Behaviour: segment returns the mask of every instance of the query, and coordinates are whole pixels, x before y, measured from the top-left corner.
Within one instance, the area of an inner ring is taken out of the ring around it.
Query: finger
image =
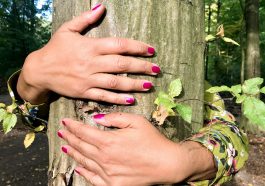
[[[93,100],[97,101],[101,101],[115,104],[128,105],[133,104],[135,101],[134,97],[132,95],[126,94],[121,94],[115,93],[105,90],[97,88],[92,88],[85,92],[83,96],[84,98]]]
[[[99,70],[98,72],[117,73],[123,73],[127,72],[134,73],[142,73],[146,74],[155,75],[159,73],[161,71],[159,66],[153,63],[146,61],[141,60],[136,58],[123,56],[117,55],[102,55],[104,56],[99,56],[95,58],[95,62]]]
[[[66,118],[62,120],[62,122],[67,130],[71,133],[84,141],[89,144],[99,147],[103,144],[104,144],[104,139],[107,138],[107,134],[105,132],[93,127],[89,127],[80,122]]]
[[[86,169],[82,167],[77,167],[76,166],[75,171],[77,174],[82,176],[89,182],[93,185],[98,186],[107,186],[107,185],[103,179],[98,175],[93,172]]]
[[[58,136],[64,140],[72,147],[79,150],[79,152],[86,155],[87,157],[92,158],[96,157],[99,153],[99,152],[98,148],[93,145],[89,144],[85,142],[68,131],[66,130],[59,130],[58,132]]]
[[[94,46],[97,50],[99,54],[107,55],[108,54],[126,54],[144,56],[151,56],[155,54],[155,49],[149,45],[146,44],[142,42],[130,39],[120,38],[100,38],[102,39],[98,39]]]
[[[114,127],[122,129],[125,128],[136,128],[140,125],[139,124],[147,123],[147,121],[143,116],[135,114],[125,113],[113,113],[109,114],[98,114],[93,116],[94,119],[96,123],[100,124],[107,127]]]
[[[88,169],[98,174],[103,172],[102,168],[93,160],[88,158],[75,149],[68,145],[65,145],[61,147],[62,152],[63,152],[75,160],[75,161],[83,166],[84,166],[84,168]]]
[[[90,85],[92,83],[93,87],[108,89],[118,90],[123,91],[147,91],[152,88],[153,84],[149,81],[144,80],[134,79],[122,76],[113,75],[107,74],[100,73],[92,75],[89,81]]]
[[[87,11],[69,21],[65,23],[60,27],[58,31],[64,31],[81,32],[90,25],[93,24],[99,20],[105,11],[105,7],[103,5],[99,4],[97,5],[89,11]]]

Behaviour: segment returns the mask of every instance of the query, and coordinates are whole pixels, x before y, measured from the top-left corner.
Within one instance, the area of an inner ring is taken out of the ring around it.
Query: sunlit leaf
[[[172,110],[170,109],[176,106],[176,102],[175,104],[173,99],[174,98],[172,98],[167,94],[166,93],[161,91],[160,93],[159,91],[158,97],[156,99],[154,103],[159,106],[163,106],[168,110]]]
[[[242,89],[243,93],[251,95],[257,95],[260,91],[260,90],[259,86],[263,83],[263,79],[261,78],[256,77],[258,78],[253,78],[245,81],[243,84]]]
[[[264,87],[259,91],[264,94],[265,94],[265,87]]]
[[[7,106],[3,103],[0,103],[0,108],[5,108]]]
[[[4,132],[5,134],[11,131],[14,126],[15,126],[17,121],[17,117],[16,115],[11,113],[7,113],[3,119],[3,126]]]
[[[239,104],[243,103],[247,96],[246,95],[242,95],[238,97],[237,96],[236,103]]]
[[[212,93],[216,93],[226,91],[230,91],[232,90],[228,87],[226,86],[222,86],[218,87],[220,86],[214,86],[216,87],[211,87],[211,88],[207,90],[207,92]]]
[[[45,127],[42,125],[41,125],[34,129],[35,132],[39,132],[43,131]]]
[[[225,37],[223,37],[222,40],[228,43],[231,43],[235,45],[240,46],[240,44],[233,40],[233,39]]]
[[[29,133],[25,136],[24,143],[25,148],[27,148],[34,142],[35,138],[35,134],[36,133],[33,132]]]
[[[232,86],[231,89],[232,93],[234,93],[236,95],[242,92],[242,87],[239,83],[239,85]]]
[[[248,118],[250,122],[259,126],[263,129],[265,130],[265,104],[260,100],[254,97],[247,97],[243,103],[243,107],[244,115]]]
[[[169,96],[173,98],[179,96],[182,90],[182,84],[180,79],[177,79],[171,82],[168,90],[169,94]]]
[[[7,112],[12,113],[13,113],[13,111],[17,108],[17,104],[16,103],[12,103],[14,104],[7,106],[6,110],[7,108]]]
[[[208,42],[212,41],[216,39],[216,37],[212,35],[207,35],[205,39],[206,42]]]
[[[5,109],[0,109],[0,122],[4,119],[7,113]]]
[[[177,104],[175,108],[177,111],[177,112],[183,119],[184,120],[189,123],[191,123],[192,117],[192,108],[190,106],[182,104]]]

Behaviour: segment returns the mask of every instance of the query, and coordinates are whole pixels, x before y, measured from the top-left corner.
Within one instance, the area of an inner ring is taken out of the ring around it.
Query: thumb
[[[113,113],[109,114],[98,114],[93,116],[95,122],[106,127],[114,127],[122,129],[125,128],[137,128],[139,125],[140,124],[146,123],[147,120],[142,116],[134,114],[124,113]]]
[[[87,11],[69,21],[64,23],[59,29],[58,31],[66,31],[79,32],[79,33],[86,29],[89,25],[93,24],[99,20],[105,11],[105,6],[104,6],[101,4],[97,4],[89,11]]]

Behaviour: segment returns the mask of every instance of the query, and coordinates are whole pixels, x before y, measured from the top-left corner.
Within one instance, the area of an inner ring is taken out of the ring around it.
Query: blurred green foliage
[[[41,47],[49,40],[51,33],[51,22],[49,21],[47,16],[50,14],[51,0],[42,1],[43,3],[42,7],[38,9],[37,6],[38,0],[0,0],[0,77],[5,78],[9,76],[15,71],[21,68],[26,57],[29,53]]]

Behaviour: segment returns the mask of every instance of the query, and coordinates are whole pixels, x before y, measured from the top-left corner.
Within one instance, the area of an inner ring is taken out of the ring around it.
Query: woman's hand
[[[119,94],[108,91],[110,89],[124,91],[147,91],[152,87],[152,83],[145,80],[138,80],[120,76],[111,75],[107,73],[140,73],[154,75],[160,72],[160,68],[155,64],[128,56],[128,55],[139,56],[151,56],[155,53],[154,48],[144,43],[134,40],[118,38],[89,38],[81,35],[80,33],[89,26],[96,22],[101,17],[105,10],[104,5],[98,5],[94,10],[88,11],[68,22],[64,23],[52,37],[48,44],[41,49],[32,53],[27,57],[18,81],[17,89],[20,96],[24,99],[34,104],[40,103],[47,100],[49,92],[53,91],[59,94],[70,97],[83,98],[119,104],[131,104],[135,101],[131,95],[125,94]],[[126,57],[121,55],[126,53]]]
[[[95,186],[145,185],[149,185],[161,183],[175,183],[180,182],[188,178],[192,178],[199,179],[213,177],[215,172],[213,157],[209,151],[196,142],[187,142],[179,144],[172,142],[159,133],[157,129],[143,117],[138,115],[122,113],[114,113],[106,115],[101,114],[93,116],[97,123],[107,127],[115,127],[119,129],[108,131],[102,131],[96,128],[68,119],[62,120],[66,130],[62,130],[58,131],[58,135],[66,141],[68,145],[62,147],[62,150],[77,161],[81,166],[76,168],[76,172],[84,177]]]

